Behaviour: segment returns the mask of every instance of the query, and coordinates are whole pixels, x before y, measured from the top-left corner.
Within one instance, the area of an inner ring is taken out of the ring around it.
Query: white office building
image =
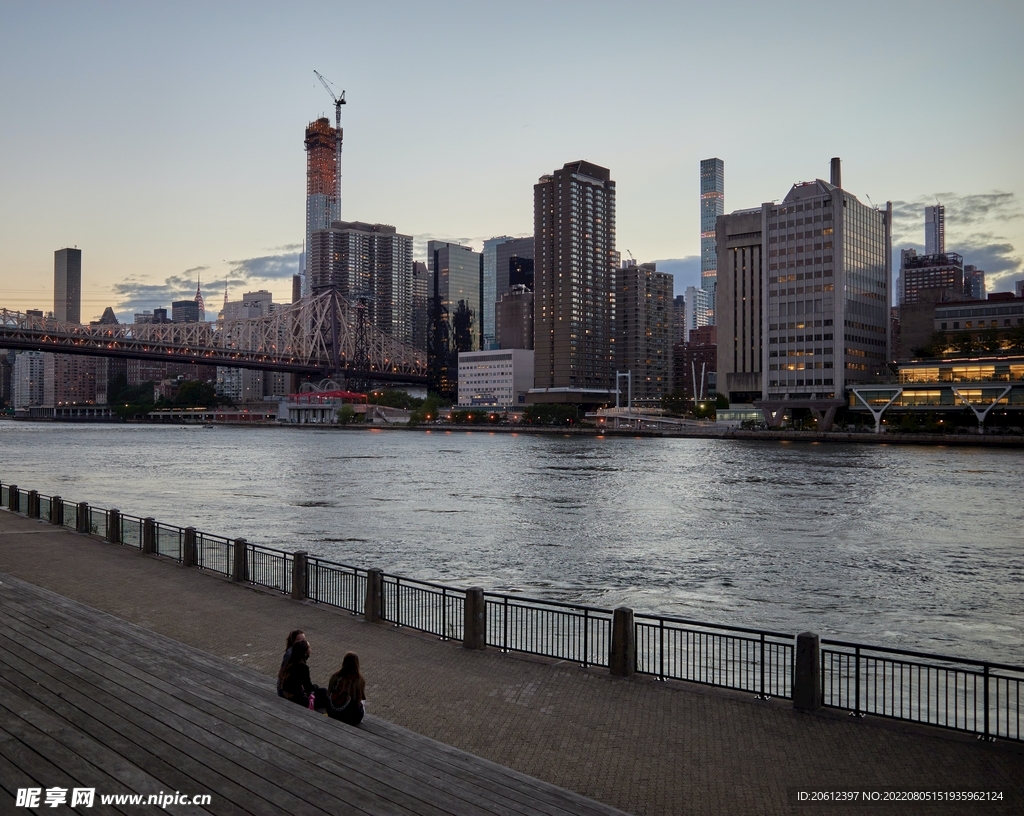
[[[458,355],[458,407],[480,407],[510,410],[523,410],[526,406],[526,394],[534,385],[534,350],[508,349],[493,351],[463,352]]]

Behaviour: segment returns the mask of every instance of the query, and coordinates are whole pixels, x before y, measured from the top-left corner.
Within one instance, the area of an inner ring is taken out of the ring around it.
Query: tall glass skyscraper
[[[945,252],[944,205],[938,205],[925,207],[925,255],[941,254]]]
[[[717,280],[717,259],[716,226],[717,218],[724,214],[724,162],[716,157],[700,161],[701,227],[701,288],[708,293],[709,301],[708,325],[714,325],[714,298]]]

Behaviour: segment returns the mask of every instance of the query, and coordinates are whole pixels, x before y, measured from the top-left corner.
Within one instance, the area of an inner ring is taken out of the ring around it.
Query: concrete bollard
[[[155,519],[151,517],[143,518],[142,527],[142,546],[140,552],[143,554],[152,554],[157,551],[156,536],[156,524]]]
[[[817,634],[806,632],[796,635],[796,642],[793,691],[793,705],[795,709],[806,711],[815,711],[821,707],[820,646],[820,639]]]
[[[636,654],[634,613],[631,608],[619,607],[614,610],[613,615],[611,643],[609,649],[609,670],[611,674],[621,676],[630,677],[635,674],[636,666]]]
[[[466,590],[464,620],[464,633],[463,644],[464,648],[479,650],[486,649],[486,605],[483,588],[474,587]]]
[[[233,540],[233,558],[231,580],[238,582],[247,582],[249,578],[248,567],[248,552],[247,541],[244,537]]]
[[[84,502],[80,502],[77,506],[77,520],[76,529],[78,533],[91,534],[91,526],[90,509],[88,503]]]
[[[40,515],[40,503],[38,490],[30,490],[27,495],[27,514],[29,518],[39,519]]]
[[[50,504],[50,524],[57,526],[63,526],[63,499],[59,496],[52,496]]]
[[[364,617],[369,622],[380,622],[383,617],[383,571],[375,568],[367,570],[367,581],[364,611]]]
[[[115,509],[109,509],[107,516],[106,542],[114,544],[120,544],[122,540],[121,533],[121,519],[119,510]]]
[[[8,510],[14,512],[18,512],[19,508],[19,491],[17,485],[10,485],[8,488]]]
[[[196,531],[194,527],[189,526],[184,529],[183,534],[182,557],[182,565],[185,567],[191,567],[195,566],[197,560],[196,553]]]
[[[291,597],[296,600],[305,600],[307,597],[307,580],[308,552],[304,551],[298,551],[293,554],[292,575]]]

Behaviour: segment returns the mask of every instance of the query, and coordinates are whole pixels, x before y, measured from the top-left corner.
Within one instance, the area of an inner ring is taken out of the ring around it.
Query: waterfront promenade
[[[609,677],[603,670],[486,651],[475,652],[444,642],[218,578],[9,513],[0,513],[0,571],[266,675],[271,687],[287,630],[303,627],[315,649],[310,665],[315,679],[323,683],[348,649],[359,652],[368,682],[369,713],[387,721],[631,813],[644,814],[830,813],[838,808],[796,805],[795,790],[942,790],[1003,791],[1002,803],[921,805],[907,803],[863,808],[869,813],[1018,813],[1024,800],[1024,745],[988,744],[937,729],[848,717],[839,712],[796,713],[787,700],[759,701],[748,695],[684,684]]]

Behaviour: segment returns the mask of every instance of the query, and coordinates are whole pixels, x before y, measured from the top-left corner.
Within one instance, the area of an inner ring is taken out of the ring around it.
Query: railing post
[[[107,519],[106,542],[114,544],[121,544],[121,519],[119,510],[115,509],[109,509],[107,515]]]
[[[992,739],[990,735],[989,688],[990,668],[987,662],[984,666],[983,678],[984,686],[983,694],[984,716],[984,739],[988,741]]]
[[[51,498],[50,509],[50,524],[57,526],[63,526],[63,499],[59,496],[54,496]]]
[[[17,512],[19,508],[19,491],[17,485],[10,485],[8,488],[8,511]]]
[[[465,603],[463,646],[468,649],[483,650],[486,646],[486,605],[483,588],[474,587],[466,590]]]
[[[196,563],[196,529],[190,526],[183,529],[182,556],[182,565],[185,567],[193,567]]]
[[[769,697],[765,690],[765,636],[763,632],[760,635],[760,641],[759,645],[760,651],[760,655],[759,659],[760,665],[760,689],[759,694],[755,696],[759,699],[768,699]]]
[[[306,579],[308,559],[308,552],[303,551],[293,553],[291,597],[296,600],[305,600],[307,597],[307,588]]]
[[[150,517],[145,517],[142,523],[142,546],[140,552],[143,554],[152,554],[156,552],[156,523],[154,518]]]
[[[584,614],[583,623],[584,627],[583,638],[583,660],[582,665],[585,669],[589,664],[589,610],[584,607]]]
[[[364,616],[368,622],[378,622],[382,620],[383,594],[383,573],[381,569],[374,568],[367,571],[366,593],[365,597]]]
[[[40,504],[38,491],[34,490],[30,490],[27,495],[27,517],[37,519],[40,517]]]
[[[793,690],[793,704],[796,709],[806,711],[816,711],[821,705],[821,672],[820,639],[817,634],[806,632],[796,636],[795,660]]]
[[[609,654],[609,672],[614,675],[629,677],[635,675],[636,665],[636,651],[634,614],[632,608],[620,607],[613,610],[612,635]]]
[[[91,533],[91,522],[89,506],[87,502],[79,502],[77,508],[77,523],[76,528],[77,532],[87,534]]]
[[[245,582],[249,580],[248,563],[248,550],[247,541],[244,537],[233,540],[233,562],[231,576],[231,580],[237,582]]]
[[[860,717],[860,646],[856,646],[854,655],[855,663],[855,679],[854,714]]]

